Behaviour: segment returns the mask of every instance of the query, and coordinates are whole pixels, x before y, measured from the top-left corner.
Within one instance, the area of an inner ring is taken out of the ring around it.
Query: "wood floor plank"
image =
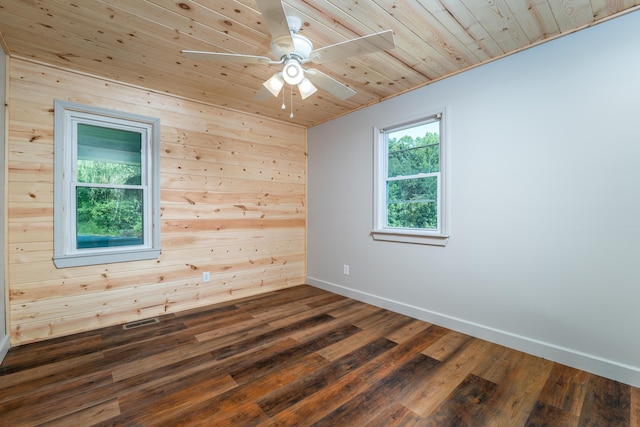
[[[416,414],[404,406],[398,403],[394,403],[385,407],[382,412],[379,413],[377,417],[368,421],[364,426],[367,427],[388,427],[411,426],[421,426],[424,422],[418,414]]]
[[[377,329],[380,325],[384,325],[392,323],[402,323],[403,325],[407,323],[411,320],[410,318],[401,314],[396,313],[386,310],[380,310],[369,316],[353,321],[353,324],[364,330],[369,329]]]
[[[458,350],[464,344],[472,338],[470,336],[455,331],[451,331],[439,340],[421,352],[425,355],[441,361],[445,360]]]
[[[278,328],[304,321],[312,317],[321,316],[328,316],[334,318],[328,314],[330,310],[344,306],[349,304],[349,300],[344,298],[331,302],[324,306],[309,308],[303,311],[292,315],[280,317],[280,318],[269,320],[269,324],[274,327]]]
[[[353,324],[362,324],[366,318],[375,318],[379,321],[375,322],[375,327],[369,327],[352,336],[328,346],[317,350],[321,355],[329,360],[335,360],[353,351],[353,348],[357,348],[363,346],[379,337],[390,333],[412,321],[412,319],[405,317],[388,318],[388,319],[378,317],[378,311],[372,312],[369,310],[358,310],[356,315],[343,316],[339,318],[340,323],[347,321]]]
[[[609,380],[592,374],[589,378],[585,400],[579,422],[579,426],[597,426],[601,425],[611,427],[625,426],[630,425],[630,419],[631,413],[630,388],[618,382]]]
[[[209,352],[218,360],[227,358],[239,353],[248,352],[261,346],[280,339],[295,331],[333,320],[331,316],[321,314],[276,330],[268,325],[262,325],[252,329],[250,333],[244,331],[232,337],[225,336],[223,340],[216,340],[208,341],[206,345],[198,343],[194,344],[188,344],[168,350],[158,356],[151,357],[137,361],[124,363],[113,371],[114,378],[117,382],[146,370],[154,370],[160,367],[174,363],[182,359],[196,356],[205,352]]]
[[[350,299],[341,295],[335,294],[326,294],[324,295],[320,294],[318,298],[314,298],[313,300],[304,302],[310,307],[313,308],[322,308],[330,306],[332,304],[340,302],[344,302],[348,304],[354,302]],[[342,306],[341,303],[338,307]],[[328,309],[327,312],[331,312]]]
[[[583,406],[589,375],[585,372],[564,365],[556,364],[552,368],[545,385],[539,396],[537,401],[526,422],[527,426],[559,426],[574,427],[578,426],[580,414]]]
[[[486,403],[495,392],[498,387],[498,385],[477,376],[470,374],[449,394],[433,413],[431,413],[426,426],[440,427],[438,426],[468,426],[481,425],[478,419],[478,415]]]
[[[635,426],[640,426],[640,388],[631,388],[630,393],[631,410],[630,417],[630,425]]]
[[[388,404],[399,403],[403,397],[410,389],[409,384],[424,381],[440,362],[422,354],[415,354],[412,358],[384,377],[346,402],[318,421],[315,425],[319,427],[323,426],[332,427],[342,423],[348,425],[361,425],[379,417]]]
[[[187,328],[195,331],[196,326],[205,325],[209,325],[214,322],[227,319],[231,316],[240,314],[249,317],[247,313],[248,310],[242,311],[233,303],[224,303],[216,305],[216,308],[206,307],[201,307],[184,311],[185,312],[175,313],[176,320],[183,324]]]
[[[473,370],[487,358],[493,348],[493,344],[480,340],[473,339],[466,342],[455,354],[451,354],[449,358],[443,361],[436,371],[432,373],[429,381],[415,385],[402,403],[416,413],[427,418],[432,412],[436,411],[438,407]]]
[[[85,355],[88,351],[92,351],[98,345],[102,342],[101,334],[95,332],[74,338],[66,337],[60,339],[45,341],[27,346],[14,347],[11,352],[16,356],[0,364],[0,375],[4,376],[26,370],[32,370],[39,366],[45,366],[67,361],[76,357]],[[21,357],[21,352],[26,352],[25,357]],[[71,339],[73,339],[73,345],[69,345]]]
[[[334,382],[329,386],[319,390],[287,409],[273,416],[268,425],[310,425],[316,422],[347,401],[377,382],[409,360],[416,354],[445,334],[448,330],[435,326],[419,331],[412,336],[407,336],[405,340],[362,366],[348,373]]]
[[[310,306],[307,304],[308,300],[303,300],[301,301],[295,301],[288,304],[287,305],[263,308],[251,313],[252,318],[253,318],[260,322],[265,323],[281,319],[286,317],[290,319],[293,319],[295,315],[303,315],[301,316],[309,315]]]
[[[342,340],[357,333],[361,330],[353,325],[340,325],[338,328],[326,331],[321,334],[316,334],[312,339],[308,339],[282,351],[274,352],[258,361],[254,362],[251,366],[246,366],[241,369],[234,369],[229,372],[234,379],[240,384],[246,383],[255,379],[279,367],[284,363],[288,363],[302,357],[315,352],[317,350]]]
[[[294,323],[283,325],[282,327],[263,333],[248,337],[236,342],[217,348],[211,352],[217,359],[223,359],[233,355],[248,351],[253,348],[282,339],[293,333],[320,325],[324,323],[328,323],[334,320],[330,315],[320,313],[302,318],[296,317]]]
[[[274,391],[265,396],[258,401],[259,406],[270,416],[275,415],[322,389],[329,388],[341,378],[388,350],[394,347],[395,343],[383,338],[379,338],[336,360],[330,364],[312,373],[307,376]]]
[[[134,393],[143,388],[150,388],[160,387],[167,382],[179,381],[182,377],[195,374],[206,376],[218,375],[219,372],[224,370],[220,366],[220,362],[216,360],[209,353],[204,353],[193,357],[185,358],[169,365],[162,365],[158,369],[152,370],[146,369],[141,371],[137,374],[117,381],[118,384],[123,384],[124,390],[118,395],[125,399],[130,393]]]
[[[503,377],[493,379],[499,385],[496,391],[483,407],[478,416],[480,425],[499,419],[506,425],[524,425],[536,405],[537,399],[545,384],[553,366],[550,361],[524,354],[518,360],[517,364],[505,362],[504,367],[509,366]]]
[[[307,302],[314,301],[327,295],[327,293],[319,289],[310,287],[294,287],[259,295],[252,297],[247,297],[243,299],[232,302],[238,309],[247,311],[257,316],[263,311],[276,309],[286,307],[284,306],[306,305]]]
[[[244,426],[248,427],[257,425],[261,422],[268,421],[268,416],[262,412],[258,405],[253,402],[244,402],[235,405],[231,408],[220,410],[214,406],[205,407],[197,411],[193,411],[187,415],[182,415],[173,419],[166,423],[153,423],[149,425],[152,427],[164,427],[168,425],[179,427],[211,427],[212,425],[219,426]]]
[[[158,321],[153,328],[134,328],[125,330],[122,325],[109,327],[102,329],[100,334],[102,342],[101,350],[116,348],[124,344],[128,344],[136,342],[146,341],[150,341],[157,337],[163,337],[174,332],[186,329],[185,325],[181,321],[177,320],[174,314],[157,317]]]
[[[289,288],[160,317],[158,323],[128,330],[115,326],[12,348],[0,368],[0,426],[254,426],[306,426],[313,425],[350,426],[564,426],[638,426],[640,422],[640,390],[636,388],[513,350],[336,294],[306,285]]]
[[[195,337],[199,342],[203,342],[215,339],[219,340],[223,337],[227,336],[231,336],[231,342],[237,338],[238,334],[244,334],[245,336],[273,329],[270,325],[265,324],[265,321],[245,314],[230,316],[223,322],[213,322],[206,327],[202,326],[195,331]]]
[[[120,415],[121,413],[118,400],[117,398],[112,398],[107,401],[96,404],[87,408],[76,411],[70,414],[41,424],[42,427],[67,427],[73,425],[78,426],[93,425],[111,419]]]
[[[546,426],[551,427],[555,426],[560,427],[577,427],[579,422],[579,417],[574,415],[554,406],[537,401],[525,424],[529,427],[539,427]]]
[[[499,384],[515,369],[525,356],[523,353],[498,345],[494,345],[487,357],[481,361],[473,372],[473,374],[492,382]]]
[[[432,326],[430,323],[415,319],[412,319],[409,323],[387,334],[386,337],[394,342],[399,343],[406,341],[410,337],[414,336],[415,334]]]
[[[359,301],[351,300],[350,299],[349,303],[333,309],[326,312],[335,318],[340,319],[345,321],[349,321],[349,317],[354,315],[359,316],[365,312],[371,314],[384,309],[374,306]]]
[[[117,421],[122,424],[128,424],[135,422],[145,425],[152,423],[167,423],[180,415],[183,411],[189,411],[194,406],[210,399],[236,387],[235,381],[226,373],[220,373],[216,375],[208,375],[204,377],[199,373],[195,375],[187,375],[176,381],[165,383],[158,387],[150,388],[145,387],[137,389],[135,393],[131,393],[124,397],[120,398],[120,406],[123,415]]]
[[[575,417],[579,417],[583,407],[589,376],[586,372],[560,364],[555,364],[543,389],[538,399],[541,403],[555,407]]]
[[[207,352],[208,349],[195,343],[189,343],[179,347],[173,348],[160,354],[147,357],[131,361],[124,361],[113,368],[112,373],[115,381],[122,381],[145,372],[150,372],[183,360],[195,357]]]
[[[368,329],[360,332],[319,350],[316,352],[328,360],[334,361],[353,352],[353,348],[361,348],[380,338],[381,333]]]
[[[186,409],[180,418],[185,419],[198,418],[206,413],[218,422],[223,419],[230,418],[231,414],[248,405],[251,410],[257,411],[259,415],[256,419],[261,420],[265,414],[255,402],[276,388],[284,386],[296,380],[301,376],[307,375],[323,366],[324,360],[316,355],[309,355],[298,360],[302,363],[285,364],[267,373],[249,384],[240,385],[221,394]]]
[[[109,392],[104,391],[104,386],[113,384],[110,373],[100,373],[89,377],[85,377],[69,381],[54,389],[37,390],[25,397],[4,402],[0,408],[3,423],[8,426],[24,424],[29,425],[35,425],[54,420],[92,406],[97,402],[109,400]]]
[[[25,369],[6,375],[0,376],[0,403],[23,396],[27,397],[35,390],[41,391],[45,389],[58,387],[66,382],[90,373],[95,373],[96,367],[101,365],[104,361],[103,353],[99,351],[45,365],[37,365],[32,369]],[[17,357],[23,357],[22,354]]]
[[[196,338],[190,333],[180,330],[176,332],[167,332],[152,339],[146,339],[132,342],[115,347],[103,350],[102,352],[107,363],[116,361],[123,362],[125,361],[132,362],[152,356],[155,354],[161,354],[168,350],[187,345],[197,343]]]

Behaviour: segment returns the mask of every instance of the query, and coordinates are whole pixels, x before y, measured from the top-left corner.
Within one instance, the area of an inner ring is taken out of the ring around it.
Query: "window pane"
[[[429,123],[397,131],[389,132],[388,137],[388,176],[390,177],[415,175],[421,173],[431,173],[439,171],[439,121]]]
[[[428,146],[420,147],[410,149],[398,150],[393,152],[389,152],[389,156],[388,163],[389,167],[388,176],[391,177],[415,175],[421,173],[431,173],[439,171],[439,145],[432,145]]]
[[[437,198],[438,176],[403,180],[395,180],[387,182],[387,226],[392,227],[432,229],[438,229],[437,216]]]
[[[118,129],[108,128],[84,124],[77,124],[77,151],[77,182],[108,184],[120,184],[141,185],[142,134],[135,132]]]
[[[76,191],[77,215],[77,233],[76,240],[78,249],[99,247],[143,245],[143,189],[119,189],[95,187],[85,187],[77,186]]]

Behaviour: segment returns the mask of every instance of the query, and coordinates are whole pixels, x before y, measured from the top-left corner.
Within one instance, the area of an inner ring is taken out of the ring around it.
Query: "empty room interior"
[[[183,0],[84,0],[47,2],[11,0],[0,4],[0,149],[2,205],[0,212],[0,426],[231,425],[426,426],[640,426],[640,113],[640,1],[560,0]]]

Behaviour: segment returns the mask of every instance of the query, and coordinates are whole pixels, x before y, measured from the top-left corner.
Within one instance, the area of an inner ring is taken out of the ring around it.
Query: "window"
[[[445,246],[448,239],[446,224],[445,205],[444,120],[443,113],[438,113],[431,116],[399,125],[376,129],[375,166],[374,229],[371,235],[377,240],[382,240]]]
[[[158,258],[160,251],[159,214],[159,119],[151,118],[56,100],[54,139],[55,156],[54,247],[54,262],[57,268]]]

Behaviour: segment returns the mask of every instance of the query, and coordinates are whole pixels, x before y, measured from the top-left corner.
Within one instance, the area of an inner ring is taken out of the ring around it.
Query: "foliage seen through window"
[[[426,229],[433,230],[438,229],[438,197],[440,162],[439,120],[407,128],[389,132],[387,136],[387,227]]]

